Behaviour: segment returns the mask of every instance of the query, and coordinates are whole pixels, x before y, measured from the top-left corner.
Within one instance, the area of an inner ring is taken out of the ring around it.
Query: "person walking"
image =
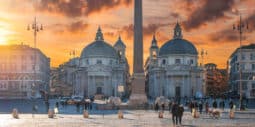
[[[222,100],[222,101],[222,109],[224,112],[225,104],[224,100]]]
[[[155,111],[158,111],[159,107],[158,103],[156,103],[155,106]]]
[[[213,104],[213,108],[216,109],[218,106],[216,100],[214,100]]]
[[[169,112],[171,112],[172,104],[171,100],[168,105],[169,109]]]
[[[58,100],[55,104],[56,107],[59,108],[59,103]]]
[[[195,108],[194,102],[192,100],[190,103],[190,107],[189,105],[190,108],[191,114],[194,107]]]
[[[58,112],[58,107],[56,105],[54,108],[54,113],[56,118],[57,116],[57,115],[59,111]]]
[[[205,105],[206,110],[206,114],[208,114],[209,110],[209,103],[207,101]]]
[[[177,113],[178,120],[180,125],[182,125],[182,118],[184,110],[184,109],[183,105],[179,105],[181,106],[178,106],[178,113],[177,111],[178,115]]]
[[[200,114],[202,114],[203,106],[202,102],[200,102],[199,105],[199,110]]]
[[[234,104],[232,100],[231,100],[229,103],[229,107],[232,111]]]
[[[165,108],[165,104],[164,103],[160,106],[162,107],[162,112],[164,112]]]
[[[173,102],[172,113],[172,121],[174,126],[177,125],[178,125],[178,105],[177,104]]]

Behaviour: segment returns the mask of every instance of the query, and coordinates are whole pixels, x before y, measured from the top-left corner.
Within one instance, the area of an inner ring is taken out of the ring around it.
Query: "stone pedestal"
[[[147,97],[145,93],[145,75],[142,73],[138,74],[134,74],[133,77],[134,78],[132,82],[132,89],[131,94],[129,99],[129,103],[127,104],[132,105],[142,105],[147,103]]]

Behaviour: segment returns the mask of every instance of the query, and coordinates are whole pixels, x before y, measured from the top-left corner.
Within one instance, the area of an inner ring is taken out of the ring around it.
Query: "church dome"
[[[172,40],[171,40],[167,42],[160,48],[159,55],[161,56],[175,54],[187,54],[196,55],[198,54],[197,50],[194,45],[190,42],[186,40],[182,39],[174,39]]]
[[[180,26],[179,23],[177,23],[174,30],[174,37],[173,39],[168,41],[161,47],[159,52],[159,56],[162,56],[176,54],[183,54],[198,55],[197,49],[195,47],[192,43],[187,40],[183,39],[182,38],[182,31]]]
[[[81,54],[81,58],[96,57],[103,57],[118,58],[117,51],[110,45],[105,42],[103,38],[103,33],[102,35],[101,31],[100,27],[99,27],[95,41],[90,44],[86,47],[84,48]]]

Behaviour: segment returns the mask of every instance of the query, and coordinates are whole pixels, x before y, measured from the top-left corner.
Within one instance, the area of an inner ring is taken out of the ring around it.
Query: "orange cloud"
[[[85,15],[89,15],[91,14],[100,12],[104,10],[112,9],[118,7],[122,5],[126,5],[127,6],[131,4],[132,2],[132,0],[42,0],[36,7],[35,5],[36,9],[38,6],[39,10],[49,12],[55,13],[59,13],[65,16],[70,17],[79,17]]]

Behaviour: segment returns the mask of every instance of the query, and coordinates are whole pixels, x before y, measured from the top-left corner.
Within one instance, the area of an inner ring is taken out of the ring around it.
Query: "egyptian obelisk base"
[[[142,72],[141,74],[133,74],[132,89],[128,104],[131,105],[142,105],[147,103],[147,97],[145,93],[145,76]]]

